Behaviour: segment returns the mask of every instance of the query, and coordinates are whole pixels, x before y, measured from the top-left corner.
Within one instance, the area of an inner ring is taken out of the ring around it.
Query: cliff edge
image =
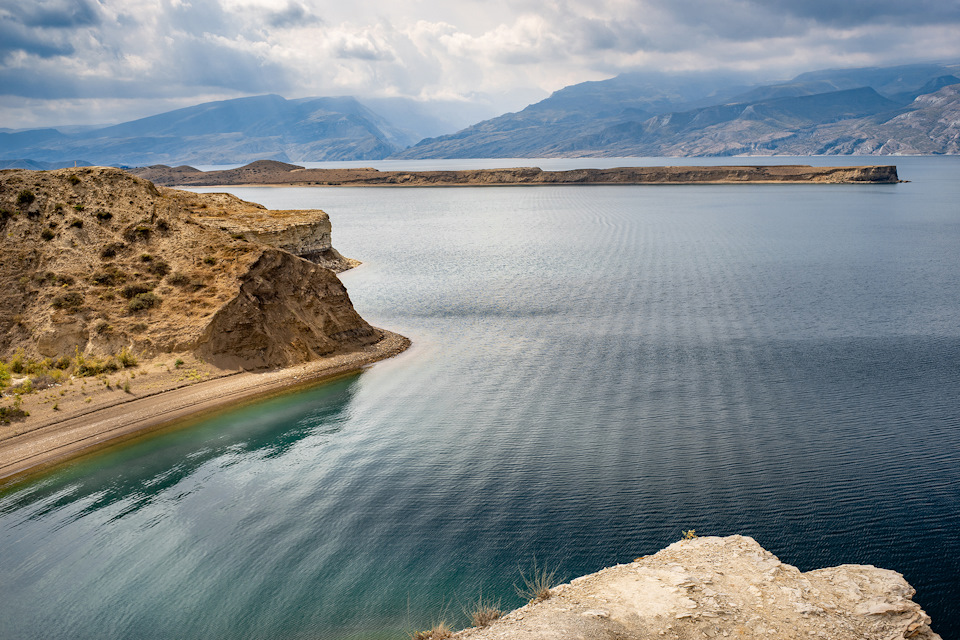
[[[866,565],[843,565],[804,573],[780,561],[751,538],[737,535],[726,537],[706,537],[681,540],[655,554],[585,576],[551,589],[551,596],[511,612],[486,627],[463,630],[452,637],[462,640],[637,640],[655,638],[689,640],[711,638],[874,640],[934,640],[940,637],[930,629],[931,618],[911,599],[915,591],[899,573]]]

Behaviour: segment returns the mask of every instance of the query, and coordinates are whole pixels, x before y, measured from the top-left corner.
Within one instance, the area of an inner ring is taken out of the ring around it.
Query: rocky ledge
[[[930,629],[931,619],[911,598],[916,592],[899,573],[866,565],[843,565],[804,573],[778,559],[751,538],[737,535],[726,537],[706,537],[681,540],[655,554],[597,572],[553,588],[549,597],[511,612],[486,627],[463,630],[452,637],[464,640],[542,640],[603,639],[634,640],[657,638],[688,640],[711,638],[812,638],[838,640],[932,640],[940,637]]]
[[[258,161],[245,166],[228,170],[204,172],[188,166],[172,167],[158,165],[130,170],[136,175],[166,186],[275,185],[328,186],[454,186],[600,184],[713,184],[736,183],[898,183],[896,166],[814,167],[805,165],[661,167],[625,167],[609,169],[581,169],[562,171],[545,171],[536,167],[448,171],[381,171],[371,168],[315,169],[273,161]]]

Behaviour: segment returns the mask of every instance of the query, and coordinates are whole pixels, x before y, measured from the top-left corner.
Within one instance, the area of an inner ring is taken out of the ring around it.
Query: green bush
[[[137,312],[157,306],[161,303],[162,299],[152,292],[146,292],[135,295],[128,303],[127,307],[129,312]]]
[[[73,207],[76,211],[81,212],[85,209],[84,205],[80,204],[77,204]]]
[[[170,272],[170,268],[169,264],[162,260],[154,260],[147,269],[148,272],[162,278]]]

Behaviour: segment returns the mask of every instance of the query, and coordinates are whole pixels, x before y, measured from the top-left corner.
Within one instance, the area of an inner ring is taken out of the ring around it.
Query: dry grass
[[[441,621],[428,630],[413,632],[411,635],[411,640],[444,640],[451,637],[454,634],[445,621]]]
[[[486,600],[481,596],[467,611],[470,621],[472,627],[486,627],[501,617],[502,613],[500,601]]]
[[[522,585],[514,585],[519,596],[530,603],[543,601],[551,597],[552,593],[551,589],[559,583],[556,576],[556,569],[551,570],[539,565],[534,557],[533,566],[531,570],[528,574],[521,569],[520,574]]]

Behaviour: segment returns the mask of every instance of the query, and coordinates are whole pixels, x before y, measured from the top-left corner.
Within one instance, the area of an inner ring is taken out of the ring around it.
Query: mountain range
[[[711,73],[625,73],[610,79],[568,86],[518,112],[509,113],[459,128],[484,112],[480,106],[463,103],[428,103],[399,98],[362,100],[351,97],[326,97],[289,100],[273,94],[206,103],[111,126],[14,130],[0,129],[0,167],[48,168],[72,165],[237,164],[263,159],[291,162],[430,158],[675,156],[960,153],[960,64],[922,64],[895,67],[827,70],[804,73],[786,82],[749,85],[736,76]]]

